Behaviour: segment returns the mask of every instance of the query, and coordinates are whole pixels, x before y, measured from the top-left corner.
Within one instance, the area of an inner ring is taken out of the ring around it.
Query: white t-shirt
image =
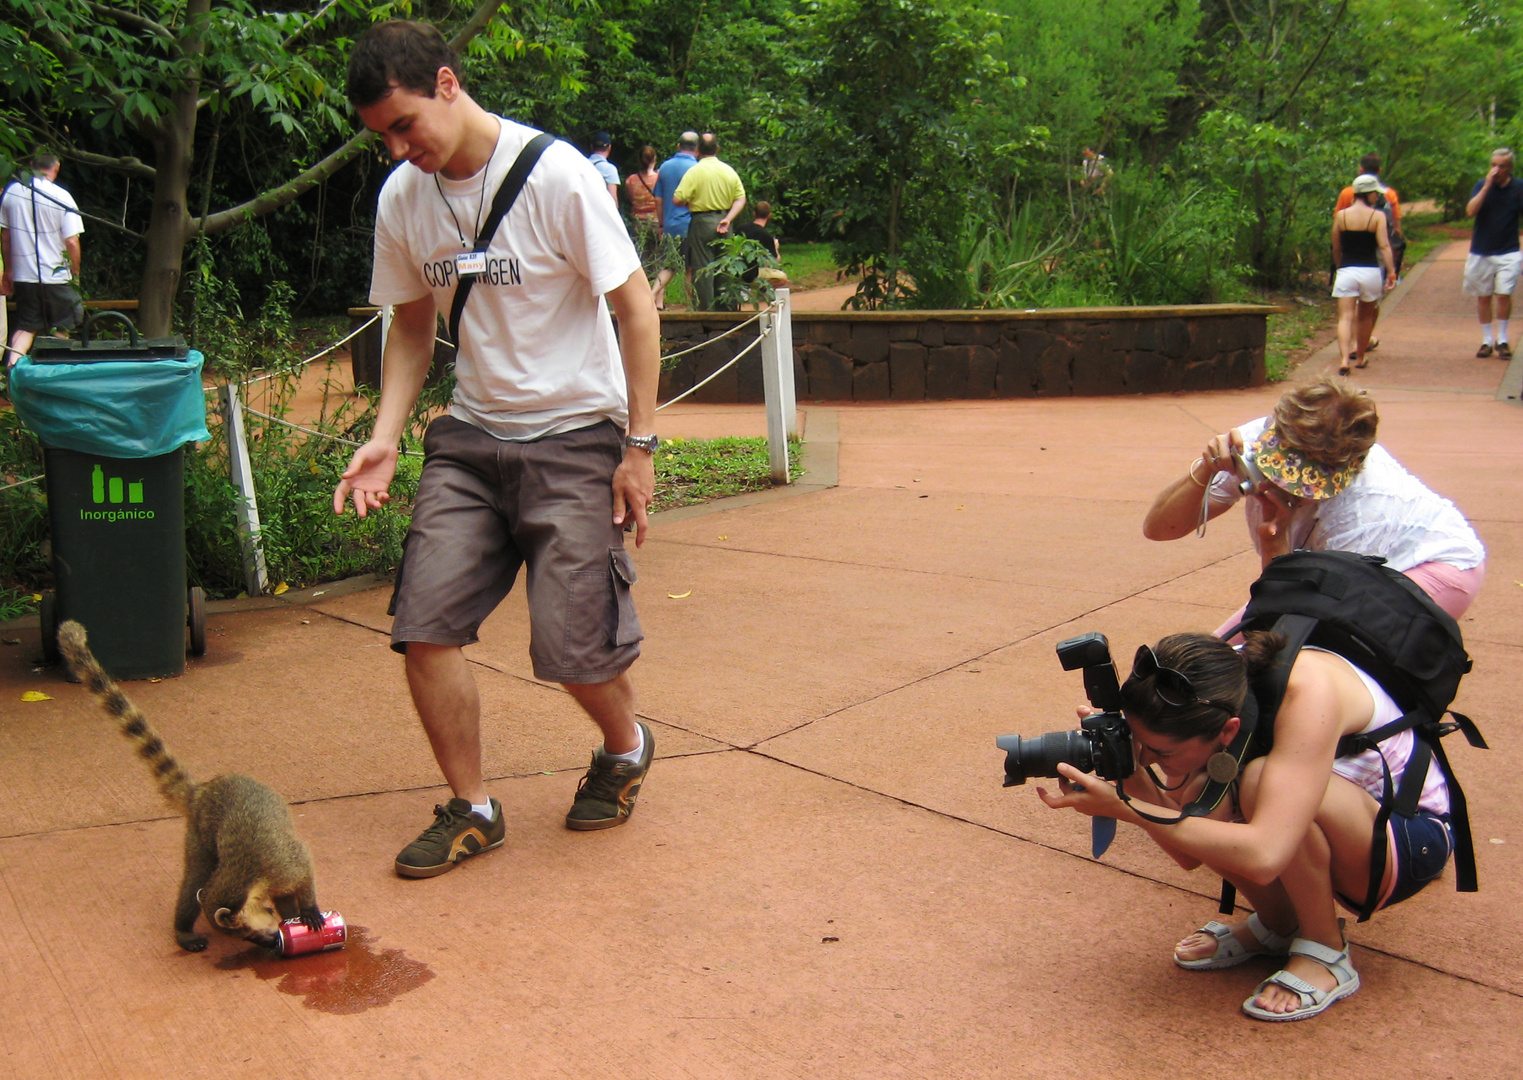
[[[9,232],[11,260],[7,265],[14,281],[26,283],[68,284],[72,277],[65,241],[84,232],[83,222],[74,199],[67,190],[41,176],[34,176],[28,183],[14,182],[7,186],[0,200],[0,226]]]
[[[528,440],[609,420],[627,425],[627,388],[617,342],[603,295],[626,281],[642,264],[597,171],[569,144],[558,140],[545,149],[515,204],[498,227],[486,253],[486,272],[478,276],[462,312],[452,415],[504,440]],[[408,162],[395,169],[382,188],[377,212],[371,302],[398,305],[431,294],[439,312],[448,319],[458,280],[455,257],[469,249],[503,178],[537,130],[496,116],[500,126],[497,148],[482,171],[463,181],[427,174]]]
[[[1290,528],[1290,547],[1318,550],[1341,550],[1384,557],[1391,568],[1401,573],[1428,562],[1443,562],[1465,571],[1483,563],[1486,549],[1461,512],[1450,501],[1434,493],[1403,468],[1390,453],[1378,444],[1372,447],[1362,468],[1344,491],[1326,500],[1302,504],[1294,513]],[[1233,474],[1219,473],[1212,482],[1210,497],[1214,504],[1229,506],[1241,498]],[[1263,515],[1257,498],[1245,505],[1248,530],[1256,548],[1260,547],[1258,528]],[[1238,427],[1246,448],[1268,427],[1270,417],[1262,417]]]

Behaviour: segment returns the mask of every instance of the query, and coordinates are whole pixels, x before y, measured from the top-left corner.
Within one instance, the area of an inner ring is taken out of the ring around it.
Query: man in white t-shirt
[[[32,160],[32,175],[9,183],[0,199],[0,294],[16,297],[17,313],[6,356],[7,368],[28,352],[37,334],[56,329],[64,332],[82,322],[83,308],[80,297],[72,283],[80,275],[82,218],[71,194],[55,182],[61,168],[58,156],[42,153]]]
[[[351,499],[360,517],[386,503],[405,425],[430,366],[439,313],[450,312],[462,273],[475,275],[459,320],[455,395],[448,415],[432,421],[425,439],[425,461],[393,602],[392,648],[402,653],[413,699],[453,798],[435,811],[435,822],[398,855],[394,869],[404,877],[430,877],[504,841],[502,810],[483,785],[479,697],[462,651],[526,566],[535,677],[561,683],[604,733],[565,824],[573,830],[605,829],[627,821],[653,753],[652,732],[636,720],[630,668],[642,637],[629,589],[636,577],[622,537],[632,527],[642,545],[654,486],[654,408],[659,369],[659,323],[637,254],[596,170],[569,143],[552,141],[529,173],[521,194],[488,241],[479,232],[505,175],[538,132],[486,112],[464,91],[455,56],[436,29],[416,22],[378,23],[355,42],[345,92],[368,128],[380,134],[398,165],[383,186],[377,214],[371,302],[394,305],[374,437],[356,452],[334,495],[336,513]],[[619,317],[616,339],[608,307]]]

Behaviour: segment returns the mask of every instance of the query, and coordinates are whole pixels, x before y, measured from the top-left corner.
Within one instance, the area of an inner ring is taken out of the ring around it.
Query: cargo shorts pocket
[[[633,562],[628,552],[622,548],[610,549],[615,607],[615,627],[611,642],[617,647],[632,645],[642,640],[644,636],[635,608],[631,587],[638,579]]]

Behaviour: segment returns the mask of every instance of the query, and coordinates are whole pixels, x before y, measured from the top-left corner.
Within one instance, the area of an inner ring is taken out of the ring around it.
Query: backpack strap
[[[1474,892],[1479,887],[1467,800],[1450,766],[1441,742],[1442,736],[1461,729],[1476,748],[1488,748],[1473,724],[1466,715],[1454,714],[1456,722],[1448,726],[1431,721],[1421,710],[1405,715],[1377,729],[1340,739],[1336,753],[1339,758],[1373,750],[1379,753],[1379,744],[1404,730],[1412,729],[1415,737],[1411,754],[1405,766],[1401,786],[1394,791],[1388,762],[1382,753],[1383,788],[1372,836],[1370,874],[1366,893],[1357,921],[1366,922],[1376,909],[1388,859],[1388,838],[1387,825],[1391,816],[1415,817],[1429,768],[1436,757],[1450,796],[1457,891]]]
[[[546,148],[555,141],[555,136],[541,132],[525,145],[502,182],[493,200],[489,214],[483,223],[472,250],[483,253],[491,242],[500,223],[520,194],[530,173]],[[477,277],[475,273],[460,275],[449,318],[449,341],[459,351],[459,323],[466,300]]]

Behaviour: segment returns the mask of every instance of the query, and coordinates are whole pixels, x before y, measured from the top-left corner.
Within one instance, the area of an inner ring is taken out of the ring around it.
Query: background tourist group
[[[638,168],[623,179],[632,233],[649,278],[657,309],[664,309],[667,286],[680,269],[688,275],[697,310],[718,310],[727,306],[713,264],[721,256],[723,237],[736,234],[758,243],[773,260],[780,259],[780,244],[768,228],[772,209],[765,200],[754,203],[752,221],[738,225],[734,222],[745,208],[748,196],[736,171],[718,157],[718,138],[710,133],[700,135],[692,130],[681,133],[674,154],[657,167],[657,151],[649,144],[641,148]],[[610,162],[611,136],[603,130],[594,134],[588,160],[597,168],[617,206],[621,187],[618,168]],[[741,276],[743,281],[754,281],[759,275],[782,287],[787,283],[782,272],[753,258]]]
[[[1333,218],[1331,243],[1335,272],[1332,295],[1338,302],[1339,375],[1368,365],[1367,353],[1378,347],[1379,339],[1373,336],[1382,296],[1397,285],[1406,246],[1397,191],[1380,179],[1380,156],[1371,152],[1360,160],[1360,174],[1339,194]],[[1492,152],[1489,171],[1473,188],[1465,210],[1474,223],[1463,279],[1463,292],[1476,298],[1482,341],[1476,358],[1511,358],[1508,330],[1512,297],[1523,263],[1519,242],[1520,217],[1523,213],[1523,187],[1514,182],[1515,153],[1502,146]]]

